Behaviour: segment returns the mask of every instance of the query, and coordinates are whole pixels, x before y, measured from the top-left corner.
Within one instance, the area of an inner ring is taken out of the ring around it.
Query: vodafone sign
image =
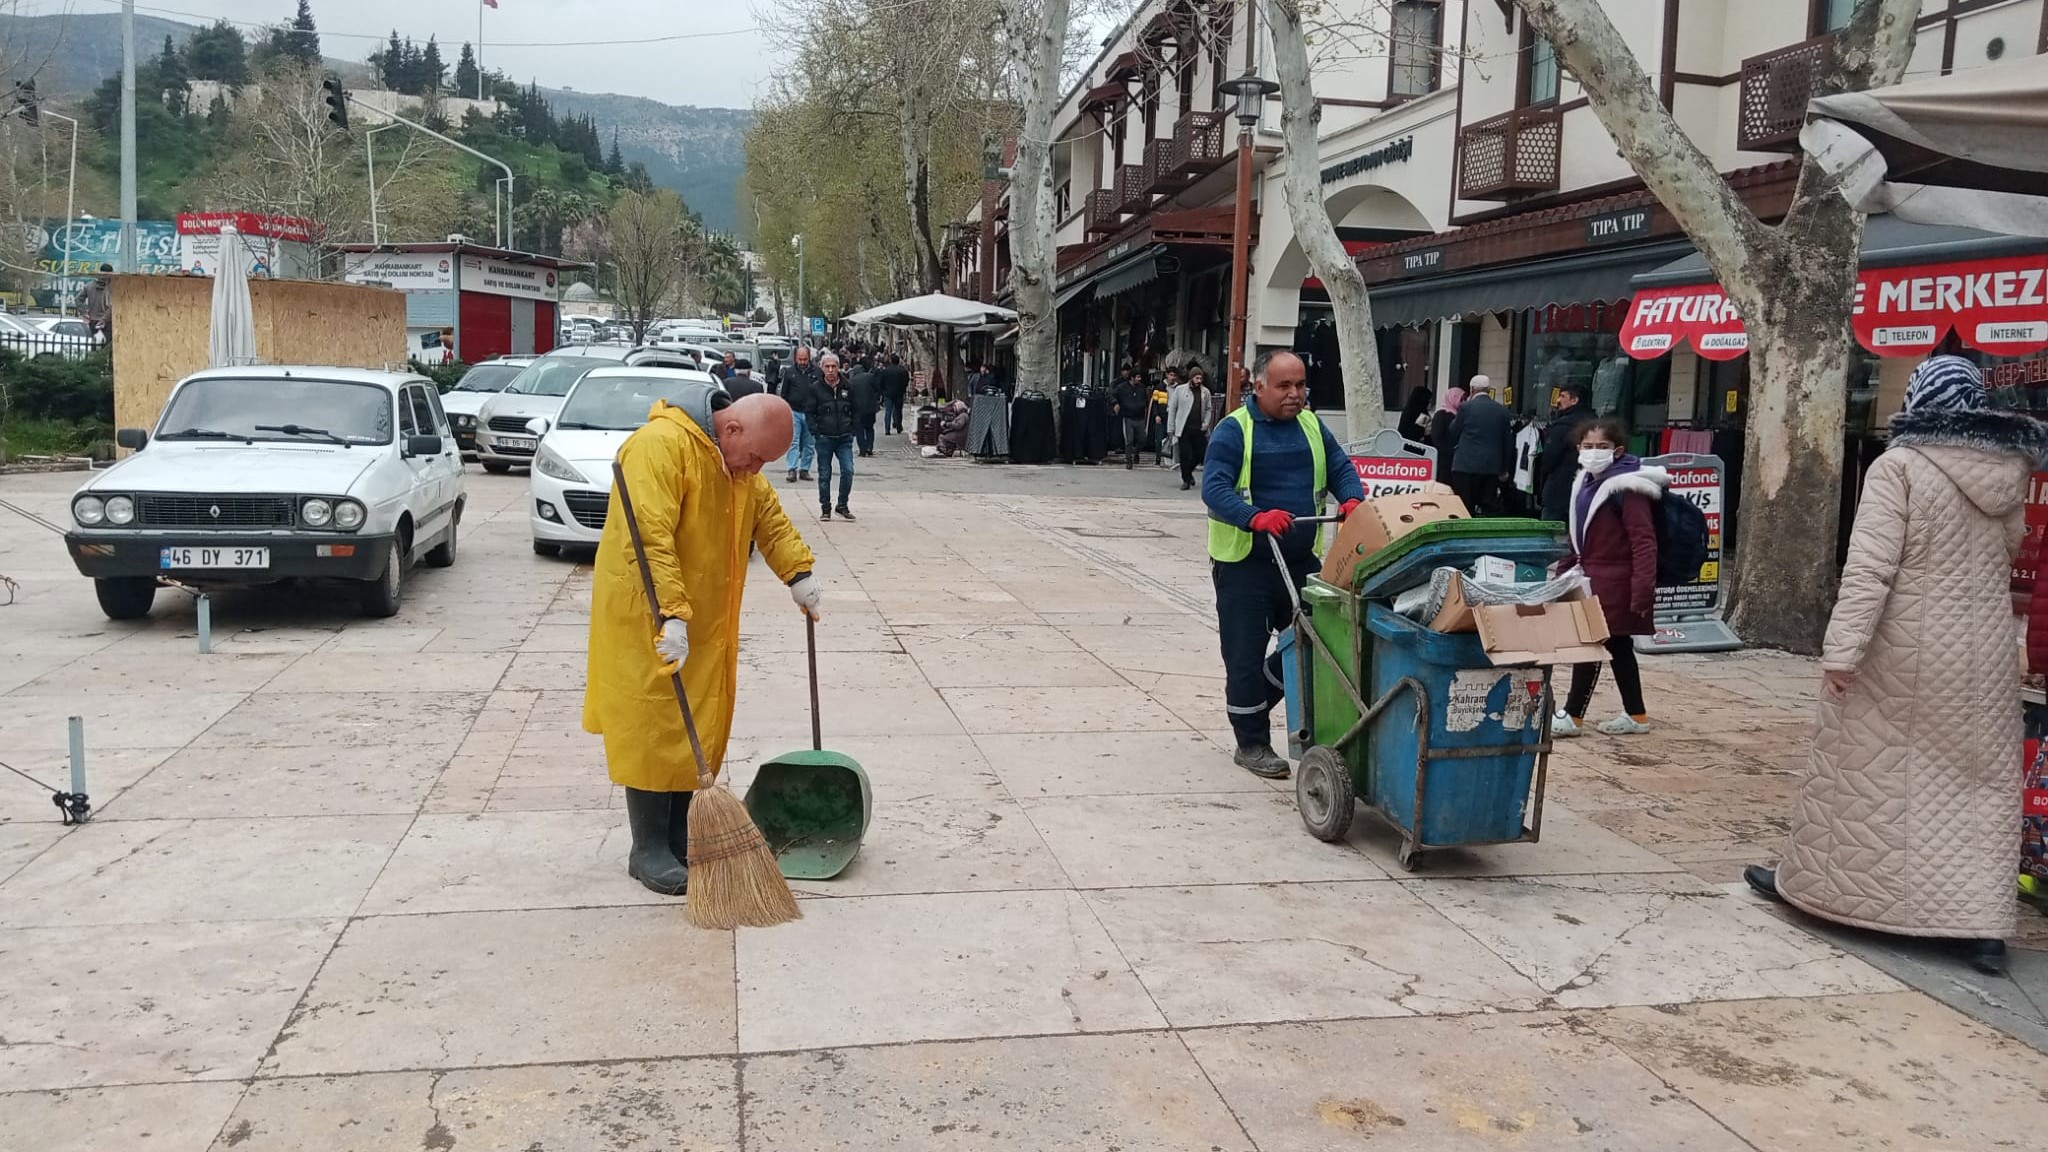
[[[1871,352],[1890,357],[1920,357],[1932,351],[1952,330],[1966,346],[2004,357],[2048,350],[2048,253],[1863,270],[1858,276],[1851,322],[1858,341]],[[1747,351],[1747,338],[1738,312],[1715,284],[1648,290],[1634,297],[1620,336],[1623,349],[1636,358],[1653,358],[1687,341],[1706,359],[1728,360]]]

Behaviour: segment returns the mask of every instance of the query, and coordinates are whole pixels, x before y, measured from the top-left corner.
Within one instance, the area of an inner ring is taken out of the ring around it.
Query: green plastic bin
[[[1305,657],[1310,661],[1310,684],[1307,694],[1312,704],[1310,743],[1335,750],[1348,762],[1360,793],[1366,792],[1368,741],[1362,737],[1339,749],[1336,744],[1359,719],[1359,712],[1331,667],[1309,646]],[[1313,628],[1361,695],[1365,693],[1365,672],[1370,653],[1358,651],[1360,599],[1349,592],[1311,576],[1303,592],[1303,604]],[[1370,633],[1365,633],[1365,642],[1370,645]]]

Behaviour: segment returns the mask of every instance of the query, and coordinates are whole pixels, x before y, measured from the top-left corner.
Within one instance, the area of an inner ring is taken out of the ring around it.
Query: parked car
[[[174,388],[153,431],[121,429],[116,440],[135,454],[90,478],[72,497],[67,548],[80,573],[93,579],[101,608],[110,619],[139,619],[151,610],[160,576],[199,586],[260,584],[291,578],[330,578],[356,582],[361,608],[370,615],[393,616],[401,604],[406,570],[417,561],[436,568],[454,564],[465,498],[461,459],[433,384],[415,375],[330,366],[267,366],[208,370],[186,378]]]
[[[83,319],[67,316],[19,316],[37,329],[53,335],[82,339],[97,345],[100,341],[99,335]]]
[[[503,391],[536,357],[519,356],[495,358],[472,366],[449,392],[442,395],[442,404],[449,417],[454,434],[465,459],[475,459],[477,455],[476,433],[479,410],[489,397]]]
[[[83,335],[47,331],[18,314],[0,314],[0,348],[9,349],[29,358],[58,357],[66,359],[83,359],[96,348],[97,342],[89,332]]]
[[[539,438],[528,430],[528,422],[537,417],[555,418],[568,391],[583,374],[592,369],[620,364],[689,368],[695,365],[683,354],[662,349],[615,343],[584,345],[557,350],[536,358],[496,396],[487,398],[477,414],[477,457],[487,472],[501,474],[516,466],[531,465]]]
[[[536,416],[530,426],[539,436],[539,446],[530,475],[530,516],[535,554],[552,555],[567,547],[594,548],[602,537],[611,486],[611,464],[625,438],[645,423],[655,401],[675,402],[689,384],[716,384],[708,373],[687,369],[619,365],[595,368],[582,375],[571,389],[554,421]]]

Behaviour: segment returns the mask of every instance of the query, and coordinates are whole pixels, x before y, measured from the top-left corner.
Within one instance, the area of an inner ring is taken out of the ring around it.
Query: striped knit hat
[[[1905,410],[1909,412],[1971,410],[1988,407],[1988,399],[1981,372],[1972,361],[1953,355],[1938,355],[1929,358],[1916,368],[1908,382],[1905,399]]]

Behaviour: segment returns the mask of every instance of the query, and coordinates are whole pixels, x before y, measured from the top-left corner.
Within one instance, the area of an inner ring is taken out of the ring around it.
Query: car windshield
[[[617,363],[609,360],[587,357],[547,357],[536,361],[521,371],[504,389],[505,393],[556,397],[565,396],[580,376],[591,369]]]
[[[322,430],[340,440],[356,444],[387,444],[393,438],[393,404],[391,391],[374,384],[298,378],[268,377],[260,378],[208,378],[191,381],[176,391],[159,423],[158,440],[197,439],[242,439],[318,443],[317,439],[273,431],[259,431],[258,426],[280,427],[289,425]]]
[[[650,409],[657,400],[676,404],[685,393],[704,386],[703,382],[671,376],[640,376],[606,375],[587,377],[580,381],[560,412],[556,427],[568,430],[605,430],[628,431],[639,428],[647,422]]]
[[[485,364],[474,367],[464,374],[453,390],[457,391],[493,393],[503,391],[523,370],[524,366],[509,364]]]

